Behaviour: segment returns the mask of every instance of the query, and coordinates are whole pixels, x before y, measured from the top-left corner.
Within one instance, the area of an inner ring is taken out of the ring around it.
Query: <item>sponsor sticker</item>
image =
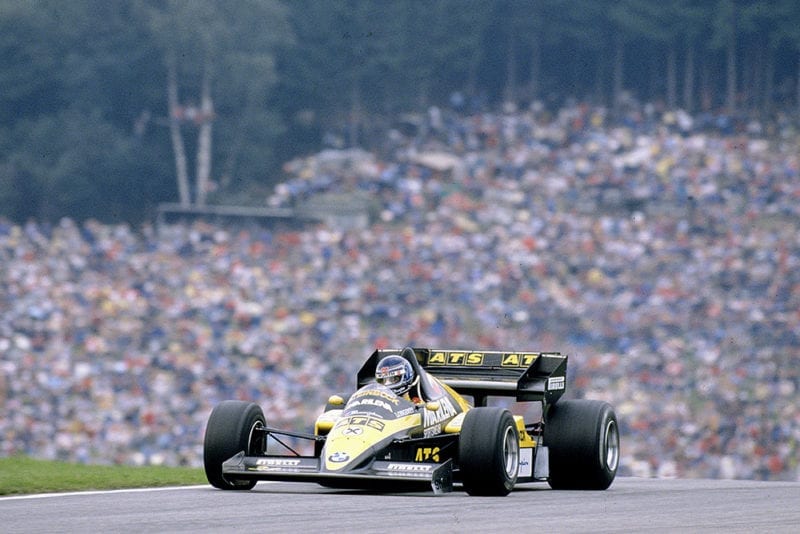
[[[328,460],[334,463],[340,463],[347,462],[351,457],[346,453],[337,451],[332,454],[328,457]]]
[[[484,354],[475,352],[435,352],[428,357],[428,365],[453,366],[479,366],[483,365],[484,359]]]
[[[390,411],[392,410],[392,406],[388,403],[383,400],[374,398],[364,398],[366,399],[353,400],[349,403],[348,408],[359,406],[376,406],[385,410]]]
[[[535,361],[539,354],[535,353],[510,353],[503,355],[501,366],[506,367],[528,367]]]
[[[565,377],[561,376],[553,377],[548,378],[547,389],[551,391],[556,390],[565,390]]]
[[[391,471],[402,472],[429,472],[433,470],[435,466],[428,464],[398,464],[392,463],[387,466],[387,470]]]
[[[533,448],[521,448],[520,451],[520,456],[518,472],[518,476],[523,477],[527,477],[532,476],[533,472]]]
[[[399,404],[400,401],[397,397],[379,389],[369,389],[357,392],[350,399],[357,399],[365,396],[376,397],[380,397],[385,400],[390,402],[395,405]]]
[[[441,423],[454,417],[458,412],[449,398],[444,397],[438,401],[440,406],[438,410],[432,411],[425,408],[423,415],[424,423],[424,427],[430,427],[441,424]]]
[[[366,426],[377,430],[382,431],[385,425],[382,421],[365,415],[357,415],[346,418],[342,418],[336,423],[335,428],[338,429],[343,427],[362,426]]]
[[[267,459],[258,459],[255,464],[259,466],[278,467],[296,467],[300,465],[301,461],[298,459],[283,459],[269,458]]]
[[[415,462],[423,462],[427,460],[432,460],[435,462],[439,462],[440,458],[439,456],[440,448],[438,447],[421,447],[417,449],[415,456]]]
[[[442,433],[442,424],[437,424],[435,425],[424,429],[423,437],[427,438],[436,436]]]

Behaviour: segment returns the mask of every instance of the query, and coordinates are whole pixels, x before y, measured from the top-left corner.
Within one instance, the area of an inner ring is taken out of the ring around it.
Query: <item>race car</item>
[[[204,469],[210,485],[223,490],[250,490],[261,480],[314,482],[326,487],[393,491],[432,491],[436,494],[449,493],[457,484],[470,495],[505,496],[518,484],[545,480],[552,489],[606,490],[615,478],[620,456],[620,439],[614,407],[603,401],[561,399],[566,387],[567,356],[560,353],[403,348],[375,350],[357,373],[355,392],[348,396],[332,395],[315,424],[313,433],[270,428],[258,403],[228,400],[215,406],[208,420],[204,440]],[[504,396],[518,402],[541,402],[541,418],[530,423],[502,406]],[[314,453],[302,455],[293,449],[288,438],[312,441]],[[408,381],[409,391],[400,391],[401,379]]]

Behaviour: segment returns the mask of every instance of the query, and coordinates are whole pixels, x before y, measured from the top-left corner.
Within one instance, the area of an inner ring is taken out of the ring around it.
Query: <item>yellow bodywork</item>
[[[321,414],[317,419],[315,423],[315,428],[314,430],[315,434],[321,436],[326,435],[331,431],[338,420],[341,416],[343,409],[337,409],[335,410],[330,410]]]
[[[421,416],[418,412],[393,420],[380,419],[366,415],[355,415],[339,419],[330,431],[326,443],[326,454],[323,460],[324,471],[338,471],[350,465],[351,461],[358,458],[385,439],[390,439],[398,433],[404,430],[417,428],[421,423]]]
[[[369,453],[373,449],[378,449],[385,445],[386,440],[394,439],[405,431],[410,435],[420,435],[423,423],[423,411],[419,410],[397,419],[385,419],[367,414],[356,414],[344,416],[344,399],[334,395],[328,402],[334,408],[322,413],[315,422],[315,435],[326,436],[325,452],[321,467],[323,471],[332,472],[341,471]],[[446,392],[448,397],[458,405],[459,413],[444,424],[440,431],[445,434],[453,434],[461,431],[465,415],[472,407],[464,398],[450,387],[442,383],[442,387]],[[536,440],[526,431],[524,417],[515,414],[514,419],[518,431],[520,448],[529,450],[536,447]],[[363,395],[369,392],[358,393],[354,395]]]
[[[525,424],[523,416],[517,415],[513,416],[518,431],[519,437],[519,443],[521,448],[528,448],[536,446],[536,442],[530,435],[525,428]]]
[[[513,416],[519,435],[519,443],[521,448],[530,448],[536,446],[536,441],[526,430],[523,416],[519,415],[515,415]],[[443,430],[444,433],[456,433],[460,432],[466,412],[462,412],[447,423]]]

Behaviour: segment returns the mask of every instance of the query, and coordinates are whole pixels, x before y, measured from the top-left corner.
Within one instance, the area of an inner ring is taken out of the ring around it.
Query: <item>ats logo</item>
[[[504,354],[501,362],[501,366],[506,367],[522,367],[527,368],[538,358],[539,354],[537,353],[507,353],[509,354]]]
[[[421,447],[417,449],[415,456],[415,462],[423,462],[427,460],[432,460],[439,463],[440,459],[439,455],[440,449],[439,447]]]
[[[428,357],[428,365],[451,366],[479,366],[483,365],[484,359],[484,353],[455,352],[435,352]]]

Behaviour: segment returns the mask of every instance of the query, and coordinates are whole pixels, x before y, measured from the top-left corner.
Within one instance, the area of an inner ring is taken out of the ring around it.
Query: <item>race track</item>
[[[556,492],[541,484],[523,485],[506,498],[474,498],[460,491],[441,496],[425,494],[373,494],[325,489],[312,484],[259,483],[252,492],[227,492],[201,487],[0,498],[0,516],[4,533],[57,532],[328,532],[357,533],[416,532],[420,533],[479,532],[713,532],[798,532],[800,528],[800,483],[691,480],[661,480],[619,478],[607,492]]]

